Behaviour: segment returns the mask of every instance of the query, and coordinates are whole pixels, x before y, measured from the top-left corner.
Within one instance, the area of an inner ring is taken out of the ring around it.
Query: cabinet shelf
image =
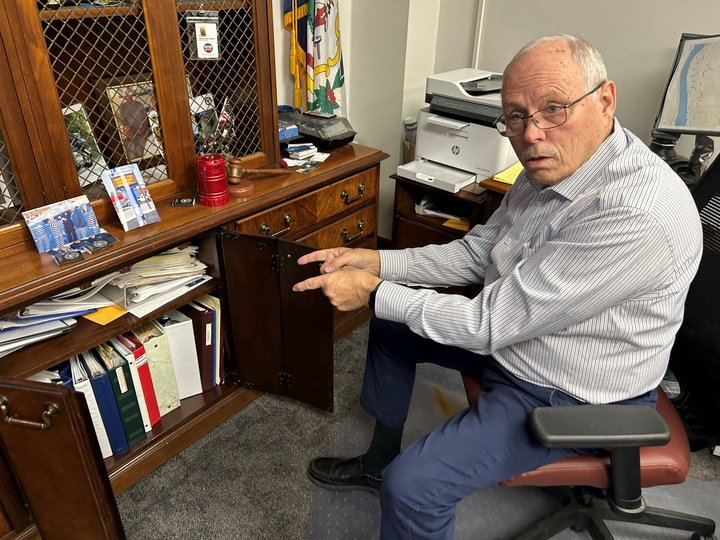
[[[88,6],[78,6],[62,7],[56,10],[50,9],[46,9],[39,12],[40,19],[44,21],[55,20],[64,20],[88,18],[98,18],[121,17],[131,15],[137,16],[142,12],[142,8],[138,5],[130,5],[128,6],[100,7]],[[181,2],[177,4],[177,11],[181,13],[186,11],[203,9],[204,10],[217,11],[235,9],[250,9],[251,3],[247,0],[228,0],[224,1],[196,2]]]
[[[39,14],[42,21],[58,20],[64,20],[88,18],[97,18],[121,16],[133,15],[138,16],[142,11],[139,5],[133,5],[131,6],[101,7],[80,6],[68,7],[63,7],[56,10],[42,10]]]
[[[129,313],[103,326],[80,317],[70,331],[65,334],[27,346],[16,352],[4,357],[0,363],[0,377],[19,378],[26,378],[33,374],[56,365],[82,352],[107,341],[116,336],[137,327],[145,321],[150,320],[187,303],[198,296],[213,291],[218,284],[214,280],[210,280],[189,291],[184,295],[161,307],[144,317],[138,318]]]

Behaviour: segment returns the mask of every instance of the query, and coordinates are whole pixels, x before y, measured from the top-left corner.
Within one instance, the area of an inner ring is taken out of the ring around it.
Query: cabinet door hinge
[[[283,372],[278,372],[278,377],[280,384],[289,388],[292,386],[292,378],[291,374]]]
[[[282,271],[283,267],[283,261],[282,257],[278,254],[272,254],[271,257],[271,269],[274,271],[278,272]]]

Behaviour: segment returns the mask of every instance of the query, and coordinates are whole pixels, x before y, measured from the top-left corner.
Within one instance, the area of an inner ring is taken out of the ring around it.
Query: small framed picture
[[[157,119],[157,107],[153,84],[149,74],[137,74],[119,77],[99,79],[96,85],[96,91],[106,125],[112,129],[108,129],[114,164],[120,165],[138,162],[164,156]]]
[[[101,180],[102,171],[107,168],[107,164],[101,153],[94,135],[86,110],[80,102],[66,107],[62,110],[65,120],[68,136],[81,186],[92,185]]]

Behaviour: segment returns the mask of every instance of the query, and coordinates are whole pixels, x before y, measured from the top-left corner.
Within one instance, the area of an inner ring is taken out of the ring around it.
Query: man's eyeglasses
[[[606,81],[603,81],[594,88],[574,101],[566,105],[562,106],[555,105],[540,110],[526,116],[514,114],[507,118],[502,114],[495,122],[495,126],[497,130],[502,136],[509,137],[514,137],[523,134],[527,126],[527,122],[530,118],[538,129],[547,130],[558,127],[564,124],[568,118],[566,110],[592,94],[604,85]]]

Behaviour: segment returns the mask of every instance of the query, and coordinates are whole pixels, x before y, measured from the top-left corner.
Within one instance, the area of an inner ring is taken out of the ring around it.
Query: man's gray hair
[[[561,41],[567,43],[571,52],[571,56],[577,63],[581,69],[583,75],[585,90],[589,91],[596,86],[608,79],[607,70],[601,54],[587,41],[578,37],[566,34],[555,34],[538,38],[527,44],[516,54],[508,65],[508,67],[513,64],[516,59],[528,52],[536,49],[544,45],[552,42]]]

